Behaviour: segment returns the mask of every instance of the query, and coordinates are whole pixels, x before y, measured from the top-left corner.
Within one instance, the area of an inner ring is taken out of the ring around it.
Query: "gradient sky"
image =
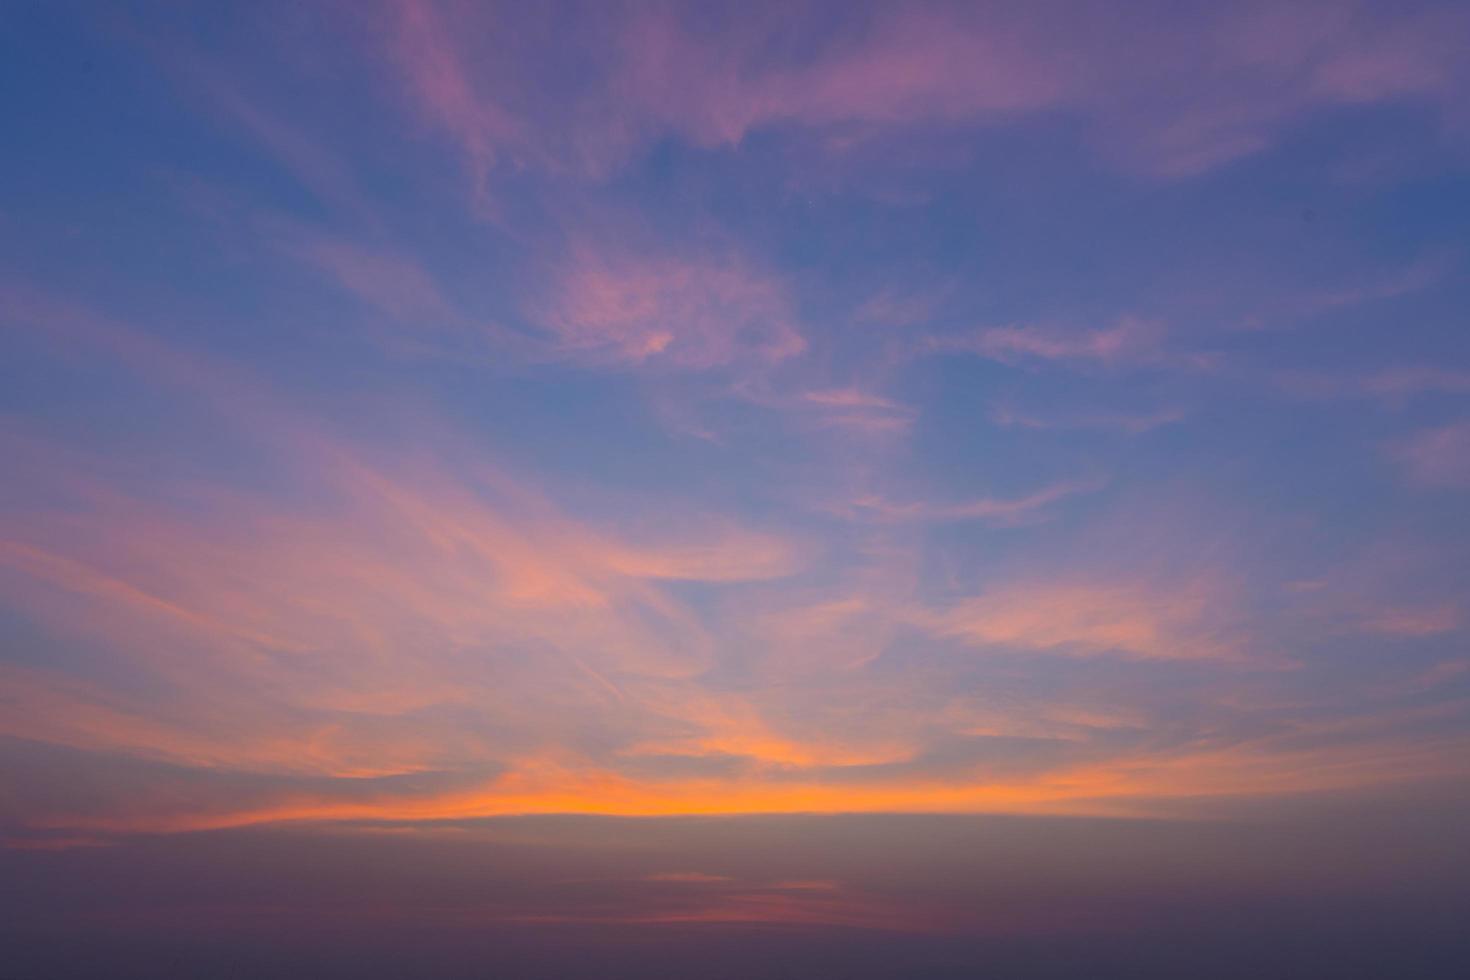
[[[1343,800],[1433,817],[1470,773],[1470,6],[1447,2],[514,4],[400,0],[295,4],[8,3],[0,18],[0,836],[37,881],[87,881],[84,861],[189,863],[189,840],[219,840],[223,875],[263,840],[281,866],[316,833],[347,854],[374,848],[534,839],[541,870],[497,899],[494,921],[584,921],[560,834],[481,819],[553,813],[657,818],[683,850],[619,868],[634,921],[679,919],[648,895],[718,892],[689,916],[928,931],[963,920],[979,898],[914,904],[895,870],[884,901],[859,888],[861,861],[788,872],[805,830],[705,847],[679,836],[691,815],[864,814],[862,849],[929,834],[894,814],[1023,814],[1026,840],[1131,840]],[[1241,844],[1211,839],[1193,857],[1218,871]],[[623,821],[576,824],[619,855]],[[751,885],[728,862],[736,851],[762,867]]]

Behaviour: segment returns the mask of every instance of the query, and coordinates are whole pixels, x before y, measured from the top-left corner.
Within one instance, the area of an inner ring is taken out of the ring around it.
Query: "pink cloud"
[[[1470,488],[1470,421],[1463,421],[1420,432],[1396,450],[1396,454],[1413,482],[1428,487],[1463,489]]]
[[[1438,394],[1456,394],[1470,392],[1470,371],[1429,365],[1404,365],[1382,369],[1372,373],[1338,374],[1299,372],[1277,374],[1276,382],[1285,391],[1303,398],[1368,397],[1387,399],[1403,399]]]
[[[494,211],[487,178],[503,151],[524,144],[520,122],[480,89],[482,83],[471,74],[462,45],[476,36],[494,36],[460,29],[442,17],[440,6],[430,0],[391,0],[389,22],[382,31],[393,62],[403,75],[413,106],[422,116],[449,134],[463,152],[472,183],[474,201],[486,214]]]
[[[576,31],[556,33],[557,43],[578,46],[589,81],[574,82],[544,71],[534,44],[521,51],[495,44],[512,26],[476,7],[399,0],[386,42],[418,112],[451,136],[467,159],[482,198],[490,168],[502,155],[561,173],[603,176],[654,141],[673,133],[702,148],[739,146],[752,132],[785,129],[871,138],[909,132],[917,126],[980,127],[1043,113],[1081,122],[1086,140],[1129,169],[1164,177],[1186,177],[1269,148],[1291,122],[1318,108],[1413,100],[1450,114],[1465,73],[1457,52],[1467,36],[1467,19],[1458,11],[1396,12],[1357,3],[1293,6],[1246,2],[1213,9],[1202,18],[1087,4],[856,7],[827,34],[794,47],[780,17],[750,17],[716,32],[677,9],[638,7],[630,16],[603,10]],[[840,139],[824,144],[840,153]]]
[[[861,304],[853,313],[853,318],[856,322],[881,326],[913,326],[931,319],[937,307],[953,289],[953,283],[937,290],[924,292],[887,289],[879,292]]]
[[[1212,23],[1161,24],[1151,33],[1147,55],[1134,42],[1123,46],[1144,57],[1138,71],[1120,73],[1118,63],[1109,63],[1095,96],[1093,138],[1107,153],[1139,170],[1165,177],[1190,177],[1271,147],[1290,124],[1314,110],[1337,106],[1413,100],[1430,105],[1445,117],[1453,115],[1464,73],[1454,52],[1470,30],[1470,21],[1457,11],[1390,11],[1362,3],[1323,3],[1287,5],[1256,3],[1221,6],[1212,12]]]
[[[1470,392],[1470,371],[1423,366],[1386,369],[1363,380],[1363,388],[1370,393],[1380,395],[1402,395],[1432,393],[1455,393]]]
[[[857,518],[884,523],[919,521],[945,522],[952,521],[978,520],[1001,526],[1010,526],[1037,518],[1040,511],[1068,497],[1099,491],[1106,483],[1100,480],[1071,480],[1057,482],[1026,495],[1014,498],[982,498],[954,504],[914,503],[897,503],[875,495],[859,497],[839,511]]]
[[[1365,629],[1382,634],[1411,637],[1434,636],[1456,631],[1461,623],[1460,611],[1455,605],[1446,605],[1404,607],[1389,609],[1368,617],[1363,623]]]
[[[740,629],[751,634],[753,646],[762,651],[766,671],[783,678],[806,676],[830,677],[836,672],[853,670],[879,657],[904,619],[899,611],[914,586],[904,574],[869,570],[843,589],[812,592],[787,590],[783,595],[740,609]]]
[[[1433,252],[1407,265],[1387,270],[1361,270],[1349,281],[1332,287],[1288,292],[1243,319],[1241,326],[1248,329],[1259,329],[1293,323],[1338,310],[1391,299],[1420,292],[1443,280],[1456,264],[1456,256],[1447,252]]]
[[[1363,18],[1325,51],[1310,70],[1310,88],[1313,93],[1343,103],[1369,103],[1416,96],[1444,97],[1464,80],[1463,44],[1466,39],[1467,21],[1464,11],[1450,8],[1426,11],[1387,23]]]
[[[591,362],[695,370],[714,368],[737,362],[773,364],[800,354],[806,347],[785,289],[776,279],[758,272],[738,258],[637,252],[575,247],[562,264],[544,298],[532,306],[531,319],[551,335],[555,350],[562,355]]]
[[[800,398],[818,413],[820,425],[825,428],[836,428],[877,436],[886,436],[907,432],[918,417],[918,411],[912,407],[856,387],[809,390]]]
[[[1138,584],[1039,583],[1005,585],[962,602],[932,619],[932,626],[941,633],[978,646],[1080,655],[1113,653],[1148,659],[1197,659],[1235,656],[1238,650],[1212,624],[1221,597],[1216,589],[1202,583],[1162,587]]]
[[[1067,93],[1069,61],[1059,51],[1050,56],[1020,43],[1021,25],[978,23],[979,18],[958,18],[930,11],[882,9],[861,37],[828,43],[807,63],[784,63],[763,58],[763,48],[773,40],[750,30],[716,39],[694,35],[674,18],[648,12],[633,21],[625,37],[624,83],[640,109],[685,132],[694,142],[708,146],[738,144],[753,129],[786,123],[823,127],[846,122],[905,125],[922,119],[961,119],[989,113],[1007,113],[1053,105]],[[684,79],[685,85],[670,85],[672,78]]]
[[[282,247],[290,254],[315,266],[338,286],[367,305],[399,321],[422,326],[461,322],[462,317],[447,300],[435,280],[416,260],[390,250],[356,243],[347,239],[301,228],[286,227],[282,234]]]

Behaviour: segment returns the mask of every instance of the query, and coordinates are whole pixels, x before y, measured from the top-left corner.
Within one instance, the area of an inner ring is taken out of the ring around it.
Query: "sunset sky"
[[[1033,967],[1025,942],[1086,928],[1116,945],[1183,901],[1215,943],[1236,944],[1227,915],[1265,896],[1308,917],[1325,949],[1357,914],[1410,947],[1449,956],[1448,908],[1470,909],[1470,801],[1470,6],[1458,2],[526,3],[452,2],[18,3],[0,11],[0,876],[26,884],[2,900],[35,977],[81,968],[57,937],[90,934],[95,955],[123,957],[188,933],[195,965],[304,914],[326,923],[278,948],[329,975],[381,927],[443,950],[446,977],[491,934],[522,975],[573,976],[576,956],[547,961],[538,930],[710,969],[711,946],[745,957],[747,929],[794,973],[747,962],[733,976],[819,976],[810,937],[838,930],[878,974],[918,950],[961,977],[977,935]],[[1368,896],[1340,920],[1315,897]],[[1148,968],[1188,974],[1155,943]]]

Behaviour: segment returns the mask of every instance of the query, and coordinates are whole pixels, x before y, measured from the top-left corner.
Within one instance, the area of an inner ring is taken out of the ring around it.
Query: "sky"
[[[359,977],[436,949],[435,976],[493,961],[519,975],[813,976],[973,975],[978,955],[1002,976],[1269,976],[1445,975],[1446,956],[1470,964],[1448,909],[1470,910],[1470,361],[1470,6],[1441,2],[512,3],[388,0],[187,4],[12,1],[0,16],[0,870],[23,887],[0,899],[23,976],[166,974],[277,975],[283,961]]]

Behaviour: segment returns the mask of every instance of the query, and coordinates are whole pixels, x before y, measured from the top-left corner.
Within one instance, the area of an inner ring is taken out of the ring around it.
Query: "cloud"
[[[1410,367],[1388,368],[1361,380],[1361,389],[1371,394],[1382,396],[1403,396],[1434,393],[1461,393],[1470,392],[1470,370],[1456,370],[1442,367],[1420,366]]]
[[[1267,4],[1237,5],[1212,12],[1207,18],[1119,12],[1103,5],[1070,5],[1054,11],[1044,3],[1016,11],[993,4],[944,9],[876,7],[799,63],[767,56],[777,39],[747,31],[719,46],[667,17],[647,16],[633,25],[630,87],[644,111],[675,126],[700,145],[738,144],[750,131],[784,126],[911,129],[922,124],[996,125],[1027,114],[1067,112],[1084,116],[1091,141],[1128,168],[1170,178],[1198,174],[1268,148],[1292,119],[1317,108],[1418,98],[1449,111],[1461,76],[1450,39],[1467,36],[1466,18],[1444,11],[1392,16],[1354,4],[1285,11]]]
[[[1373,271],[1361,273],[1351,282],[1334,288],[1305,291],[1282,298],[1264,310],[1247,316],[1243,325],[1250,328],[1264,328],[1280,318],[1288,322],[1316,317],[1331,312],[1418,293],[1442,281],[1456,265],[1456,255],[1448,252],[1432,252],[1408,265],[1383,272]]]
[[[1010,25],[984,24],[931,11],[880,11],[858,40],[829,42],[807,63],[784,63],[761,60],[764,46],[775,39],[744,31],[723,45],[688,31],[674,18],[651,13],[633,21],[627,36],[627,85],[647,112],[682,130],[702,145],[738,144],[751,130],[788,123],[821,127],[842,123],[905,124],[918,119],[953,119],[1034,109],[1054,104],[1065,94],[1067,62],[1060,53],[1050,57],[1017,43],[1021,31]],[[686,80],[684,87],[667,85],[674,76]]]
[[[362,244],[340,237],[275,222],[281,233],[281,246],[286,253],[315,267],[337,286],[369,307],[405,324],[420,327],[462,323],[464,318],[449,302],[430,273],[417,260],[390,249]]]
[[[1411,481],[1425,487],[1456,489],[1470,488],[1470,421],[1463,421],[1425,430],[1412,437],[1396,450],[1396,455]]]
[[[1444,366],[1422,364],[1393,366],[1370,372],[1284,372],[1276,374],[1275,381],[1282,390],[1301,398],[1323,399],[1351,397],[1399,400],[1435,395],[1450,395],[1470,392],[1470,371]]]
[[[1379,730],[1304,730],[1361,692],[1340,680],[1308,693],[1261,678],[1270,655],[1236,626],[1238,571],[1216,539],[1235,537],[1194,495],[1144,499],[1138,513],[1099,533],[1088,520],[1049,526],[1036,519],[1100,482],[1065,480],[1012,497],[907,502],[848,493],[850,521],[817,521],[799,535],[762,511],[778,493],[740,511],[712,505],[683,471],[651,467],[641,488],[657,518],[634,524],[610,493],[557,492],[422,410],[328,423],[240,371],[176,349],[147,331],[21,290],[6,290],[8,324],[54,347],[59,362],[133,376],[211,443],[180,466],[175,443],[134,454],[14,424],[0,438],[10,478],[0,512],[0,589],[23,643],[0,672],[0,726],[33,761],[13,822],[74,838],[296,820],[427,820],[528,812],[649,814],[880,810],[1145,811],[1167,794],[1274,794],[1448,771],[1455,742],[1370,704]],[[621,300],[621,281],[607,282],[616,316],[583,318],[614,338],[564,353],[628,367],[692,346],[670,371],[768,362],[711,313],[708,330],[632,362],[620,341],[669,309],[702,311],[716,301],[664,303],[672,295],[757,296],[754,309],[790,312],[779,288],[710,289],[702,257],[656,258],[636,249],[619,270],[654,266],[652,300]],[[809,419],[905,416],[904,406],[865,383],[820,383],[793,364],[796,382],[767,403]],[[873,484],[909,464],[904,447],[854,440],[840,450]],[[1435,599],[1381,600],[1382,630],[1430,635]],[[954,548],[964,535],[931,525],[970,520],[998,526],[1038,525],[1024,534],[973,534],[996,548]],[[1030,547],[1058,549],[1054,563],[1029,563]],[[1324,680],[1302,664],[1300,688]],[[569,309],[604,308],[579,296]]]
[[[853,312],[852,317],[855,322],[883,327],[910,327],[931,320],[937,308],[954,290],[955,283],[951,282],[939,288],[923,291],[900,290],[892,288],[881,290],[865,301]]]
[[[663,882],[683,884],[719,884],[731,882],[732,878],[722,875],[714,875],[697,871],[676,871],[674,872],[659,872],[645,875],[642,880],[652,882]]]
[[[550,336],[556,354],[590,363],[684,370],[703,370],[737,363],[775,364],[801,353],[806,346],[784,287],[773,277],[760,273],[738,258],[589,248],[585,246],[571,249],[553,277],[546,296],[531,305],[530,318]]]
[[[460,147],[471,179],[474,203],[483,215],[493,214],[496,206],[489,186],[490,172],[502,155],[524,145],[521,123],[486,94],[469,69],[461,46],[478,32],[460,30],[443,18],[439,5],[429,0],[390,0],[380,34],[394,66],[400,71],[411,103],[419,117],[444,130]]]
[[[1385,610],[1367,617],[1363,622],[1364,628],[1376,633],[1394,636],[1417,637],[1440,635],[1456,631],[1460,627],[1461,617],[1459,609],[1455,605],[1445,604],[1441,605],[1395,608]]]
[[[1088,412],[1065,415],[1044,416],[1020,412],[1002,405],[991,412],[991,420],[1000,427],[1034,430],[1073,430],[1115,432],[1138,435],[1182,421],[1188,413],[1181,409],[1165,409],[1148,413],[1104,412]]]
[[[1094,479],[1059,481],[1017,498],[982,498],[953,504],[915,503],[897,503],[875,495],[860,496],[842,507],[839,512],[856,519],[884,523],[921,522],[943,522],[976,520],[1002,526],[1016,525],[1036,518],[1042,510],[1059,501],[1076,495],[1097,492],[1106,482]]]
[[[971,333],[933,337],[929,343],[932,350],[970,352],[1004,364],[1055,363],[1110,368],[1145,366],[1177,366],[1199,371],[1211,367],[1216,359],[1210,354],[1177,353],[1165,347],[1166,330],[1161,323],[1125,315],[1111,327],[1078,329],[1036,325],[1019,325],[982,328]]]
[[[8,708],[0,729],[11,736],[89,751],[120,753],[197,771],[247,773],[276,782],[216,782],[152,799],[142,784],[130,820],[228,822],[327,813],[368,815],[381,806],[422,806],[431,798],[503,798],[510,809],[565,792],[598,795],[597,780],[637,797],[625,776],[596,774],[619,752],[675,730],[703,752],[769,753],[780,738],[759,733],[758,714],[740,698],[715,699],[691,685],[710,664],[712,638],[693,612],[663,582],[739,583],[779,578],[798,570],[797,553],[783,540],[718,521],[696,522],[692,535],[635,541],[578,523],[502,476],[471,483],[432,470],[422,458],[400,469],[366,461],[338,445],[328,461],[294,463],[319,505],[302,510],[229,490],[194,486],[190,515],[115,492],[78,514],[36,503],[0,512],[0,589],[36,623],[68,643],[99,651],[134,680],[124,686],[74,678],[64,666],[0,670]],[[461,783],[384,784],[378,799],[344,794],[336,781],[441,771],[460,777]],[[53,469],[45,477],[58,501],[74,495],[64,474]],[[281,780],[305,775],[329,780],[318,786]]]
[[[445,451],[441,432],[398,454],[351,443],[267,400],[247,381],[222,382],[209,368],[117,324],[33,297],[21,309],[60,341],[88,338],[92,352],[122,351],[125,364],[192,403],[214,406],[257,442],[283,495],[195,476],[182,488],[160,474],[9,431],[3,435],[16,483],[0,509],[0,592],[40,628],[114,664],[131,682],[84,680],[64,664],[0,670],[5,734],[92,752],[119,753],[200,772],[224,771],[273,777],[275,784],[206,783],[198,793],[142,795],[135,819],[172,820],[170,806],[208,823],[295,813],[370,812],[380,803],[282,779],[309,776],[343,781],[445,771],[480,790],[509,767],[594,770],[620,748],[672,729],[729,731],[723,722],[689,715],[690,697],[638,701],[636,679],[661,679],[682,687],[708,666],[712,643],[698,616],[668,587],[674,583],[748,583],[790,576],[804,559],[789,540],[706,514],[672,515],[640,534],[610,532],[575,518],[462,446]],[[406,805],[446,787],[385,783],[382,796]],[[586,745],[578,730],[601,733]]]
[[[1470,30],[1464,13],[1450,9],[1390,10],[1356,2],[1280,6],[1252,2],[1213,9],[1120,11],[1106,4],[913,6],[849,5],[818,31],[800,9],[783,17],[755,16],[715,26],[692,10],[657,7],[605,8],[553,26],[544,12],[505,12],[419,0],[396,0],[381,21],[379,42],[416,118],[429,121],[459,147],[482,205],[492,169],[505,164],[603,179],[662,139],[674,136],[696,147],[717,150],[740,146],[755,133],[846,135],[825,145],[903,138],[921,127],[973,131],[1033,117],[1079,126],[1084,140],[1117,166],[1172,180],[1197,175],[1269,149],[1302,116],[1332,108],[1389,104],[1422,105],[1451,120],[1465,72],[1456,54]],[[577,52],[577,72],[556,71],[569,50]]]
[[[1240,3],[1209,10],[1119,10],[1100,3],[923,5],[849,4],[842,9],[756,4],[752,15],[733,24],[686,7],[634,5],[517,7],[424,0],[380,0],[337,9],[310,28],[306,18],[260,28],[279,78],[251,78],[246,59],[189,42],[173,24],[143,23],[123,28],[214,120],[225,119],[320,200],[371,227],[378,219],[361,168],[374,154],[336,146],[303,118],[299,101],[322,109],[378,98],[413,138],[436,137],[452,147],[476,217],[508,221],[509,184],[531,173],[556,180],[607,181],[666,139],[714,152],[740,147],[759,134],[819,148],[819,171],[830,174],[834,160],[875,144],[907,148],[890,156],[911,168],[915,132],[936,130],[961,137],[1034,119],[1058,125],[1121,169],[1170,180],[1195,176],[1272,148],[1305,116],[1346,107],[1389,105],[1425,110],[1446,129],[1464,125],[1458,97],[1466,76],[1458,53],[1470,31],[1470,19],[1451,6],[1402,9],[1364,3]]]
[[[959,603],[928,621],[940,633],[980,647],[1078,655],[1114,654],[1151,659],[1192,659],[1230,657],[1238,653],[1233,644],[1215,628],[1213,621],[1221,597],[1217,589],[1202,583],[1160,587],[1138,584],[1044,583],[1003,585]]]
[[[801,394],[801,400],[818,413],[819,425],[825,428],[835,428],[878,436],[900,434],[909,430],[918,417],[918,411],[912,407],[856,387],[809,390]]]

